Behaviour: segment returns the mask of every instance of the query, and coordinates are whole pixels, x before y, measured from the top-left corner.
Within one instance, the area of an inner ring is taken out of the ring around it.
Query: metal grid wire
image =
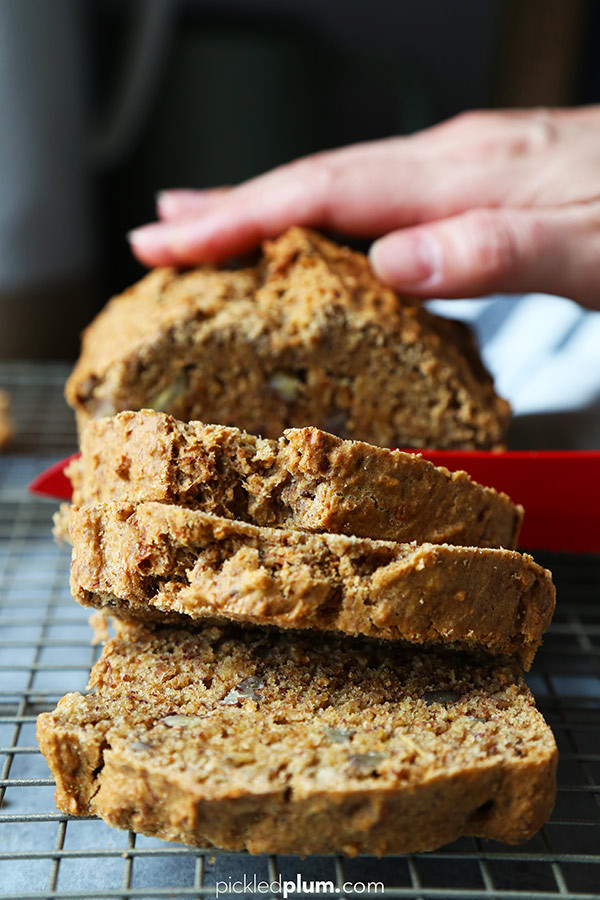
[[[97,819],[75,819],[56,811],[53,799],[53,781],[35,743],[35,718],[39,712],[52,709],[63,692],[83,689],[98,650],[91,647],[87,613],[72,601],[68,587],[69,550],[53,544],[48,523],[54,506],[26,495],[26,486],[31,477],[55,459],[70,453],[76,444],[71,416],[60,395],[67,369],[60,365],[0,365],[0,385],[12,393],[19,433],[16,443],[0,460],[0,896],[4,898],[141,898],[214,896],[216,880],[257,876],[259,880],[302,879],[332,880],[341,896],[344,882],[384,882],[386,897],[427,898],[522,898],[600,898],[600,558],[539,554],[539,561],[553,568],[559,596],[557,613],[529,679],[540,708],[554,729],[560,751],[558,800],[550,823],[526,845],[516,848],[466,837],[434,853],[375,859],[264,857],[196,850],[110,829]]]

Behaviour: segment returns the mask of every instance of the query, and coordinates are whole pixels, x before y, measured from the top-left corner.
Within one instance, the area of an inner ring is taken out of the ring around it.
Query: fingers
[[[438,222],[394,232],[377,241],[371,248],[371,261],[376,274],[398,290],[424,298],[440,297],[445,298],[477,296],[495,292],[517,293],[535,291],[564,295],[592,307],[600,307],[600,289],[597,278],[598,260],[600,256],[600,203],[564,209],[540,210],[477,209]]]
[[[589,178],[590,165],[596,172],[596,140],[584,140],[586,129],[562,111],[537,110],[516,112],[469,113],[407,138],[392,138],[319,154],[285,165],[239,186],[215,192],[172,191],[159,196],[159,222],[134,230],[129,236],[133,252],[143,264],[187,266],[205,262],[218,262],[247,251],[265,238],[274,237],[292,225],[304,225],[372,238],[399,229],[439,220],[440,235],[450,240],[457,230],[442,223],[469,211],[483,219],[480,243],[485,244],[484,234],[496,249],[481,250],[491,258],[480,269],[508,270],[508,264],[496,261],[514,252],[511,231],[500,215],[487,224],[484,210],[554,207],[581,202],[598,195]],[[420,237],[402,265],[396,260],[398,271],[420,259],[422,267],[438,250],[427,236],[434,232],[419,230]],[[413,277],[425,292],[428,276]],[[462,226],[470,237],[472,219],[466,218]],[[458,247],[456,266],[467,249]],[[480,274],[481,283],[493,278]],[[478,238],[468,237],[474,247]],[[403,235],[402,248],[410,236]],[[471,283],[478,281],[472,272]]]
[[[267,237],[272,237],[294,224],[326,227],[328,219],[338,218],[347,224],[348,230],[361,229],[365,214],[377,216],[381,205],[377,188],[369,190],[369,174],[385,142],[377,142],[372,149],[372,157],[358,146],[328,154],[321,154],[276,169],[220,195],[215,201],[213,196],[191,192],[176,192],[160,198],[161,221],[135,230],[128,235],[134,254],[147,265],[186,265],[206,261],[218,261],[243,252]],[[364,196],[366,202],[357,204],[362,213],[361,220],[352,221],[351,208]],[[343,192],[343,182],[354,182],[350,196],[338,198]],[[187,216],[192,206],[197,210],[195,215]],[[179,215],[185,209],[186,215]]]
[[[188,265],[208,261],[219,261],[244,252],[266,238],[275,236],[292,225],[304,225],[331,229],[359,236],[376,236],[392,229],[460,211],[480,200],[484,189],[494,203],[498,200],[493,179],[485,179],[482,172],[474,172],[472,165],[461,162],[421,158],[410,149],[412,145],[403,139],[392,139],[312,157],[283,167],[228,191],[213,199],[187,196],[178,207],[180,197],[161,201],[161,208],[168,207],[166,221],[138,228],[129,235],[134,254],[146,265]],[[197,214],[190,217],[173,215],[173,207],[190,209],[190,204],[196,204]]]
[[[174,221],[192,218],[205,212],[228,192],[229,187],[220,187],[202,190],[195,190],[177,189],[161,191],[157,196],[156,203],[158,218],[163,221]]]

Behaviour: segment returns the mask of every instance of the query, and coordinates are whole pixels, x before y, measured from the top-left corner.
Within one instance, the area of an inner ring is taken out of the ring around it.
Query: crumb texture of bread
[[[344,437],[390,447],[503,448],[511,409],[496,393],[466,326],[431,315],[419,302],[400,297],[376,279],[365,256],[338,245],[305,228],[293,228],[275,240],[265,242],[258,266],[233,272],[206,267],[181,273],[171,269],[157,269],[117,298],[113,298],[84,332],[81,356],[67,384],[66,397],[76,412],[81,430],[87,421],[121,411],[148,408],[166,411],[180,419],[232,425],[266,437],[278,438],[286,428],[312,425]]]
[[[265,528],[167,504],[153,502],[134,505],[114,502],[72,509],[69,526],[72,543],[71,591],[79,603],[141,620],[197,622],[215,618],[282,628],[330,630],[422,644],[448,644],[454,647],[514,655],[528,668],[554,610],[555,592],[550,573],[527,556],[514,551],[378,541],[335,534],[312,534],[284,529]]]
[[[555,797],[556,746],[551,732],[536,708],[529,690],[509,665],[479,665],[458,654],[420,654],[363,640],[316,635],[269,634],[262,630],[210,626],[197,634],[173,629],[131,628],[108,643],[91,674],[91,695],[67,694],[53,711],[38,716],[37,740],[57,782],[57,807],[72,815],[98,814],[110,825],[200,847],[210,846],[261,853],[315,854],[336,852],[380,855],[431,850],[466,834],[516,843],[528,840],[548,819]]]
[[[296,528],[313,532],[325,531],[386,540],[428,542],[485,547],[515,548],[524,511],[504,494],[473,482],[465,472],[452,473],[416,455],[343,439],[311,427],[287,430],[277,441],[256,437],[232,427],[179,422],[165,413],[143,410],[90,421],[81,438],[82,457],[72,463],[68,471],[74,487],[73,502],[78,505],[115,500],[127,502],[160,501],[265,526]]]

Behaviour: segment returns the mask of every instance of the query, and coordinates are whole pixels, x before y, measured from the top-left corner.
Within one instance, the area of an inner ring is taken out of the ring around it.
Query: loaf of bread
[[[91,421],[83,433],[81,444],[82,456],[70,465],[74,505],[92,504],[113,500],[124,502],[161,501],[266,526],[297,528],[313,532],[325,531],[388,540],[446,543],[468,546],[515,548],[524,511],[505,495],[473,482],[465,472],[452,473],[415,455],[339,438],[314,428],[290,429],[277,441],[256,437],[232,427],[203,424],[199,422],[182,423],[165,414],[144,410]]]
[[[72,509],[70,523],[72,547],[71,588],[74,598],[83,605],[104,609],[125,618],[198,624],[213,617],[282,628],[330,630],[376,637],[514,655],[528,669],[554,610],[555,594],[550,573],[526,555],[506,550],[378,541],[357,537],[266,528],[164,503],[121,504],[114,502]]]
[[[165,410],[180,419],[232,425],[276,439],[286,428],[313,425],[340,436],[385,446],[496,448],[504,445],[510,406],[496,394],[466,327],[432,315],[418,302],[399,297],[375,278],[364,255],[347,250],[306,229],[294,228],[275,240],[264,243],[262,257],[255,268],[233,271],[206,268],[180,273],[170,269],[156,270],[120,296],[113,299],[84,333],[81,356],[68,382],[66,394],[81,427],[90,419],[143,408]]]
[[[503,447],[509,415],[463,326],[431,316],[418,302],[398,297],[374,278],[365,257],[298,227],[265,246],[256,267],[240,270],[156,271],[107,306],[86,331],[81,355],[65,391],[78,417],[83,455],[69,467],[75,502],[57,521],[72,543],[71,589],[76,600],[115,618],[117,633],[90,674],[92,694],[69,694],[38,720],[38,741],[57,783],[56,805],[70,815],[99,814],[108,824],[191,845],[257,853],[379,855],[430,850],[466,834],[516,843],[529,839],[549,817],[555,797],[556,744],[518,672],[529,667],[554,610],[555,594],[550,573],[515,550],[523,511],[506,496],[393,447]]]
[[[421,654],[356,639],[276,633],[231,627],[208,627],[196,635],[186,631],[134,629],[109,642],[91,675],[91,695],[67,694],[54,711],[38,716],[38,742],[57,783],[56,800],[59,809],[73,815],[98,814],[110,825],[201,847],[210,845],[255,853],[365,853],[379,855],[431,850],[464,834],[517,843],[529,839],[547,820],[555,798],[556,745],[526,686],[508,665],[483,666],[458,655]]]

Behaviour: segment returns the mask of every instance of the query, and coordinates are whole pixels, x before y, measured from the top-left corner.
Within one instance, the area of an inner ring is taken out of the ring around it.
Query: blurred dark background
[[[469,108],[575,104],[600,100],[600,3],[588,0],[241,0],[55,0],[0,0],[0,299],[0,357],[75,357],[79,331],[108,297],[139,278],[143,270],[130,256],[124,236],[128,229],[154,218],[154,194],[163,187],[200,187],[234,183],[303,154],[356,141],[411,132]]]

